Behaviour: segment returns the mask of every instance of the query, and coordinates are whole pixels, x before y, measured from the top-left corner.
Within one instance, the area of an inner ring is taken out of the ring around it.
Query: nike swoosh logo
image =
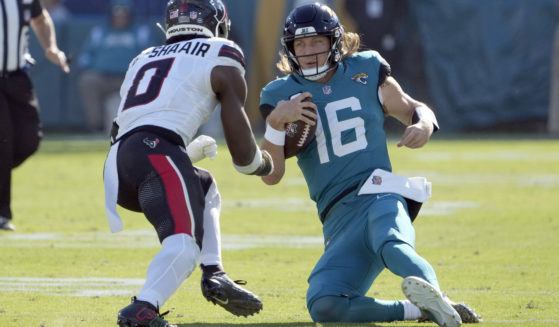
[[[390,194],[380,194],[382,195],[377,195],[377,200],[383,198],[390,196],[392,195]]]
[[[229,303],[229,299],[228,298],[224,301],[219,299],[220,298],[214,297],[214,299],[218,302],[223,305],[227,305]]]

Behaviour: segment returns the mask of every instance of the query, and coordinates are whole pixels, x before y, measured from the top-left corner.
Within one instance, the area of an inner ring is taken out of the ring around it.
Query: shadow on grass
[[[194,323],[178,324],[177,327],[190,327],[194,326],[211,327],[234,326],[241,326],[262,327],[316,327],[316,325],[312,323],[256,323],[236,324],[230,323],[232,324],[222,323],[201,323],[198,322]]]
[[[285,323],[251,323],[241,324],[213,323],[203,323],[197,322],[195,323],[178,324],[177,327],[188,327],[197,326],[208,327],[239,326],[262,327],[357,327],[361,326],[372,327],[379,327],[386,326],[386,323],[381,326],[373,323],[314,323],[310,322],[306,323],[297,322]],[[411,325],[409,321],[403,326],[408,327],[425,327],[430,326],[423,323],[419,323]]]

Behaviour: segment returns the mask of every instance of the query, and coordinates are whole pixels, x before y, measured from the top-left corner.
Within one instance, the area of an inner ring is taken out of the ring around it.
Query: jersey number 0
[[[162,59],[164,60],[153,61],[146,64],[139,69],[135,76],[131,87],[128,91],[125,103],[122,111],[138,106],[147,104],[155,100],[159,95],[164,81],[167,77],[174,61],[174,58]]]

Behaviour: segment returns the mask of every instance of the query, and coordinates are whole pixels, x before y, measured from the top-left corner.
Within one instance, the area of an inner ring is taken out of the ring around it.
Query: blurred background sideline
[[[557,28],[559,21],[559,0],[331,0],[323,1],[339,13],[346,30],[360,33],[366,47],[378,51],[392,66],[393,74],[409,94],[431,106],[445,132],[489,132],[559,134],[559,46]],[[118,94],[113,91],[102,92],[103,127],[93,127],[85,104],[88,93],[83,78],[89,69],[87,50],[100,34],[94,29],[107,24],[120,5],[129,6],[137,38],[134,42],[144,48],[164,42],[164,36],[154,23],[164,24],[165,1],[141,0],[100,0],[94,1],[72,0],[41,0],[55,21],[59,48],[72,56],[71,73],[66,75],[47,61],[33,33],[30,38],[30,52],[37,62],[30,70],[41,108],[41,118],[46,132],[76,132],[106,134],[106,122],[111,120],[118,104]],[[260,88],[281,74],[274,68],[277,61],[284,18],[294,6],[315,1],[281,0],[223,0],[228,9],[232,24],[232,39],[242,47],[247,60],[247,78],[249,89],[246,109],[257,135],[263,131],[263,123],[258,110]],[[221,127],[217,113],[201,132],[221,138]],[[402,128],[389,119],[387,129],[392,132]],[[123,62],[122,71],[126,71],[129,59],[121,55]]]

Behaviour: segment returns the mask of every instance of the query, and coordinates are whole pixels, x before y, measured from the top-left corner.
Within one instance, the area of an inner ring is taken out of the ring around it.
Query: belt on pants
[[[327,218],[329,212],[336,203],[344,197],[350,193],[356,190],[360,184],[361,183],[357,183],[357,184],[351,186],[346,189],[333,199],[320,214],[320,221],[324,224]]]

